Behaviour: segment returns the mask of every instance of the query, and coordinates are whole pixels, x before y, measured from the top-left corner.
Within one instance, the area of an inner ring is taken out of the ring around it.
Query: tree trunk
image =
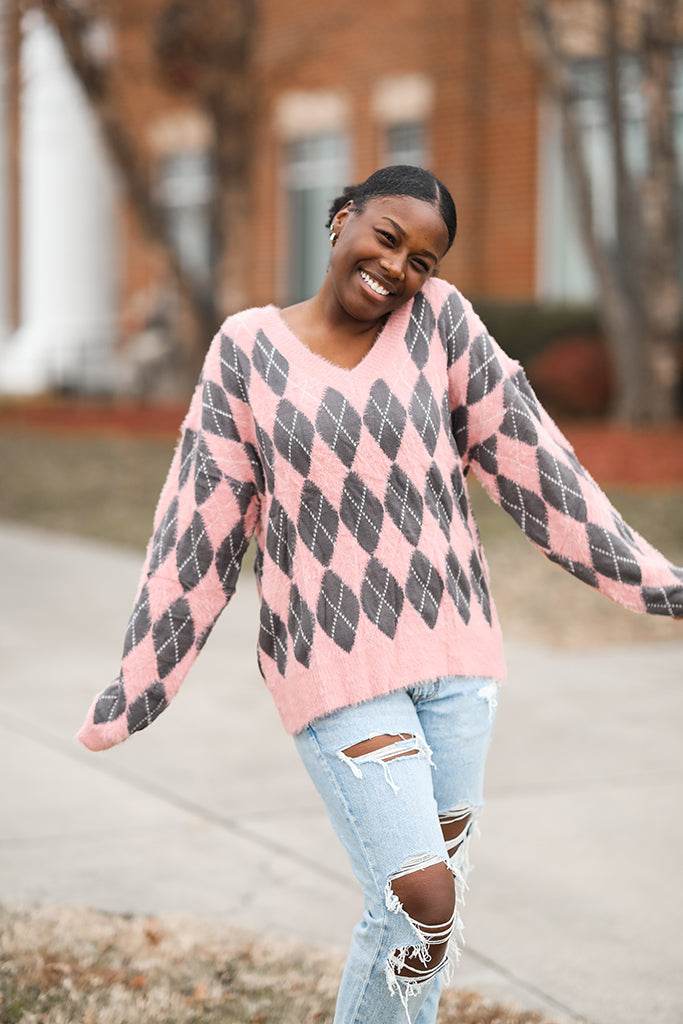
[[[675,114],[673,109],[675,24],[677,3],[673,0],[659,0],[655,8],[648,6],[644,14],[643,39],[643,89],[647,106],[647,130],[649,149],[649,170],[642,187],[642,207],[647,247],[647,262],[644,273],[644,306],[652,390],[651,401],[652,418],[664,420],[675,416],[678,409],[680,379],[683,368],[682,352],[683,302],[679,261],[679,242],[681,223],[678,196],[680,170],[677,166],[675,142]]]
[[[244,307],[246,299],[245,258],[248,242],[246,236],[251,207],[250,171],[252,160],[255,86],[252,62],[253,40],[255,29],[255,0],[233,0],[232,32],[225,58],[229,69],[213,80],[213,86],[205,98],[206,106],[216,127],[216,159],[219,183],[220,229],[222,233],[221,260],[218,269],[221,307],[230,314]]]
[[[612,413],[617,419],[632,423],[661,422],[673,419],[678,413],[681,359],[682,302],[678,258],[681,223],[678,208],[672,100],[672,75],[676,0],[662,0],[646,4],[646,19],[641,34],[645,98],[648,109],[649,172],[645,182],[637,182],[625,160],[623,103],[620,78],[620,4],[615,0],[595,0],[603,12],[603,50],[607,75],[607,97],[614,172],[616,247],[598,236],[593,219],[590,172],[582,145],[581,128],[577,119],[568,60],[558,42],[552,13],[553,3],[546,0],[529,0],[529,11],[537,55],[546,82],[561,109],[565,149],[577,195],[582,234],[598,286],[601,315],[615,376],[616,396]]]

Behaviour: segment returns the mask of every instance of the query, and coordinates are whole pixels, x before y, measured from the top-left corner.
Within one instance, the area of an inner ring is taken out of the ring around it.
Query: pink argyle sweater
[[[126,634],[119,678],[95,699],[79,737],[90,749],[108,748],[151,723],[174,696],[222,610],[235,590],[243,556],[252,535],[256,542],[256,570],[260,596],[259,664],[286,729],[294,732],[329,711],[446,674],[504,677],[501,635],[464,477],[471,466],[489,492],[549,559],[632,610],[683,617],[683,572],[631,531],[578,462],[568,442],[539,405],[519,365],[504,355],[462,295],[445,281],[432,278],[415,298],[390,316],[374,347],[357,367],[346,371],[316,356],[291,333],[274,306],[251,309],[227,319],[211,345],[159,503],[139,589]]]

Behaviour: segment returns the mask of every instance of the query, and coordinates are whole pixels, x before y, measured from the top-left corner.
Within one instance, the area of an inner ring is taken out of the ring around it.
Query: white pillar
[[[10,332],[9,270],[10,266],[8,153],[9,116],[8,71],[9,56],[7,50],[7,5],[4,0],[0,0],[0,358]]]
[[[0,391],[31,394],[50,386],[75,386],[89,390],[113,386],[110,352],[115,330],[117,254],[115,184],[87,98],[69,66],[56,32],[34,11],[26,17],[22,50],[20,230],[21,326],[0,354]]]

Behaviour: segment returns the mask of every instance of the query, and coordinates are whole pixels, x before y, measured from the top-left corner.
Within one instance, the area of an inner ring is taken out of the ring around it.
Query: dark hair
[[[376,171],[360,184],[347,186],[341,195],[336,198],[330,207],[327,227],[330,227],[335,216],[349,201],[353,201],[354,207],[360,212],[369,200],[378,197],[407,196],[425,201],[437,208],[447,228],[448,234],[448,249],[452,244],[457,230],[457,219],[455,205],[450,192],[444,184],[430,172],[420,167],[411,165],[390,165]]]

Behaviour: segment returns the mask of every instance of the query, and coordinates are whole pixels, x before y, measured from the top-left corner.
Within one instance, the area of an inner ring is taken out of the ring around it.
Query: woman
[[[631,531],[578,462],[569,444],[539,405],[520,367],[500,350],[461,293],[437,277],[438,265],[455,237],[456,212],[446,186],[418,167],[384,168],[336,200],[330,213],[331,259],[323,285],[314,297],[281,311],[270,305],[228,317],[211,346],[159,504],[140,588],[127,631],[120,678],[96,698],[79,738],[92,750],[111,746],[147,725],[168,705],[233,591],[249,539],[254,535],[260,598],[259,664],[283,720],[324,800],[365,894],[365,914],[355,929],[336,1008],[339,1022],[434,1021],[450,941],[459,931],[458,907],[466,881],[468,840],[482,802],[482,776],[504,670],[500,632],[464,479],[469,467],[547,557],[632,610],[683,617],[683,572]]]

